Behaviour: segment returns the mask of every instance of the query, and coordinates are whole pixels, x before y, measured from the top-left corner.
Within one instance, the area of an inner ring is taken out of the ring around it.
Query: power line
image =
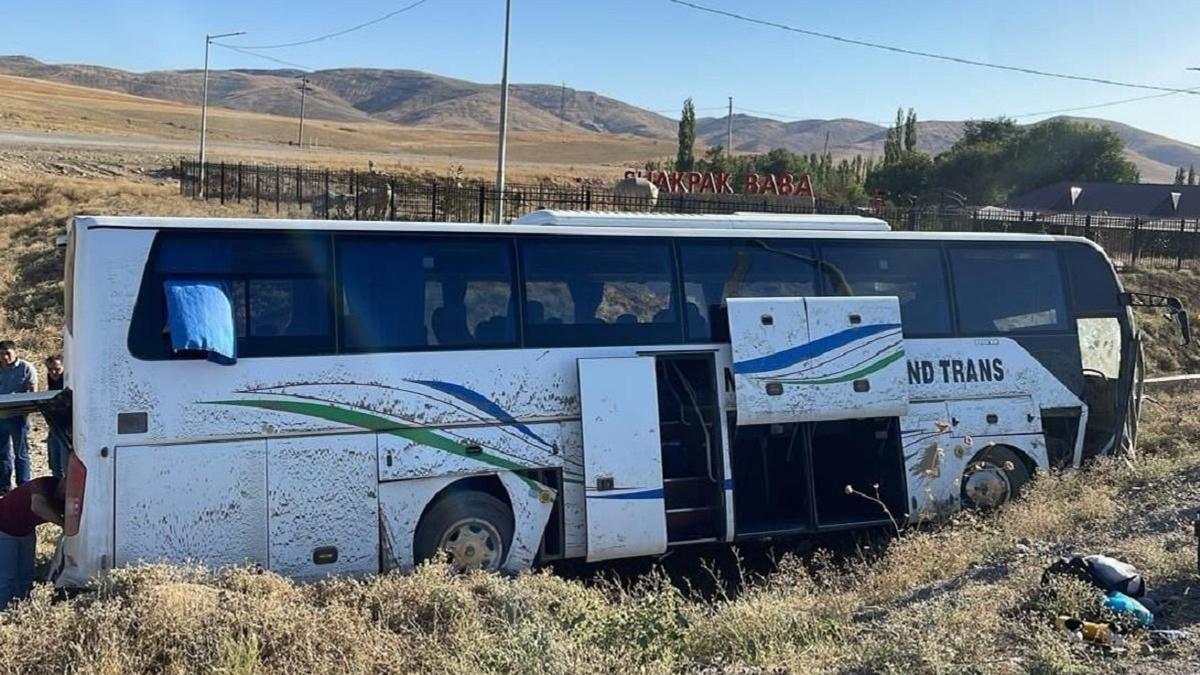
[[[679,113],[682,108],[676,108],[674,109],[651,109],[648,111],[659,114],[666,114]],[[715,110],[725,110],[727,106],[709,106],[707,107],[695,107],[692,109],[696,111]]]
[[[986,62],[960,57],[911,49],[840,36],[796,27],[697,4],[686,0],[666,0],[672,3],[700,11],[748,23],[770,27],[786,31],[843,43],[909,55],[992,69],[1067,80],[1087,82],[1138,89],[1176,93],[1198,94],[1198,90],[1182,89],[1095,77],[1054,72],[1031,68]]]
[[[413,9],[429,1],[430,0],[418,0],[406,6],[365,22],[345,29],[311,38],[285,43],[262,45],[241,45],[241,49],[259,50],[276,49],[306,45],[345,35],[387,20],[395,16]]]
[[[214,41],[212,44],[243,54],[269,61],[282,65],[296,68],[306,71],[313,71],[314,69],[304,65],[284,60],[250,51],[248,49]]]
[[[1096,109],[1129,103],[1172,96],[1176,95],[1184,92],[1168,92],[1111,101],[1095,104],[1037,112],[1026,113],[1010,116],[1014,118],[1021,118],[1045,115],[1050,115]],[[1200,87],[1188,90],[1184,90],[1190,93],[1200,93]]]

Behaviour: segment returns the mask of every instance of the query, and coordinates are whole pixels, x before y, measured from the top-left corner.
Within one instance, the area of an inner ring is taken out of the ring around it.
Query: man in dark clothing
[[[50,431],[46,440],[48,459],[48,464],[54,477],[61,479],[65,476],[66,449],[57,435]],[[62,358],[56,355],[48,357],[45,361],[47,373],[47,391],[62,390],[64,385],[64,368]]]
[[[28,458],[27,415],[15,415],[0,418],[0,495],[12,488],[14,462],[15,457],[16,484],[21,484],[30,480],[30,463]],[[0,343],[0,395],[33,392],[37,387],[37,372],[30,363],[18,357],[15,342],[3,339]]]
[[[27,597],[32,587],[36,545],[35,527],[43,523],[48,522],[63,526],[63,503],[60,481],[53,477],[43,477],[24,483],[0,498],[0,609],[7,607],[13,599]]]

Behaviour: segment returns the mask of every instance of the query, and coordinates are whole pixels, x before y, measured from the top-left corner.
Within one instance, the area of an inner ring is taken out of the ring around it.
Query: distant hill
[[[312,89],[306,100],[306,114],[314,118],[348,122],[375,119],[403,125],[481,131],[497,128],[500,87],[411,70],[359,68],[338,68],[307,73]],[[511,86],[509,128],[522,131],[559,131],[626,134],[669,141],[677,134],[677,120],[593,92],[546,84],[516,84]],[[828,150],[836,156],[881,156],[886,127],[854,119],[781,121],[737,113],[733,119],[735,152],[763,152],[779,147],[806,154]],[[89,65],[47,64],[25,56],[0,56],[0,74],[36,78],[196,105],[201,101],[202,73],[197,70],[131,72]],[[298,114],[298,80],[302,71],[287,69],[210,70],[209,104],[239,110],[285,115]],[[1088,118],[1071,118],[1108,127],[1124,139],[1127,154],[1141,170],[1143,181],[1170,182],[1177,166],[1200,165],[1200,147],[1112,121]],[[918,124],[919,150],[935,155],[948,149],[961,135],[961,121],[923,121]],[[707,146],[725,144],[728,117],[697,119],[697,140]]]

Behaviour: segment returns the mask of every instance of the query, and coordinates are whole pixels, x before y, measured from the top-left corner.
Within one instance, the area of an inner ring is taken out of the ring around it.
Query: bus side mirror
[[[1166,317],[1178,324],[1183,345],[1190,344],[1191,339],[1190,330],[1190,322],[1188,313],[1179,299],[1174,297],[1169,297],[1166,302],[1167,310]]]
[[[1168,320],[1173,321],[1178,325],[1184,346],[1191,343],[1189,313],[1184,309],[1183,304],[1177,297],[1131,292],[1122,294],[1122,301],[1130,307],[1154,308],[1165,309],[1164,315]]]

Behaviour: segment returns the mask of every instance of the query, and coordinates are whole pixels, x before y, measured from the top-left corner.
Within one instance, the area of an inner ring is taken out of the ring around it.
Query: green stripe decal
[[[214,405],[230,405],[291,413],[321,419],[370,431],[389,434],[410,440],[418,444],[436,448],[458,456],[479,461],[495,467],[510,470],[522,470],[530,467],[484,452],[468,453],[465,445],[427,429],[408,426],[378,415],[311,402],[271,400],[242,400],[209,401],[204,403]]]
[[[789,384],[819,385],[840,383],[855,380],[878,371],[904,357],[905,353],[902,349],[861,368],[835,377],[807,379],[788,379],[778,380],[782,383]]]

